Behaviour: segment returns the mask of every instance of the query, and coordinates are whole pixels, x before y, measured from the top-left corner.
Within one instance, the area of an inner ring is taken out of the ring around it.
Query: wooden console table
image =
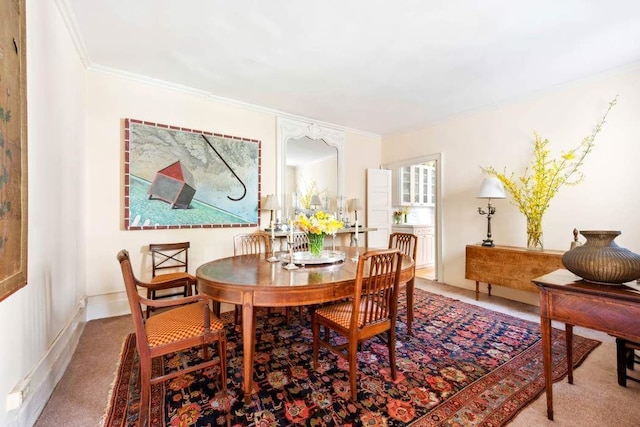
[[[572,342],[574,325],[597,330],[634,342],[640,342],[640,287],[636,281],[617,286],[590,284],[566,270],[562,269],[532,280],[540,290],[540,309],[544,372],[548,419],[553,420],[551,333],[551,321],[565,322],[569,385],[573,383]]]
[[[551,272],[555,270],[564,268],[561,259],[564,252],[555,250],[529,250],[525,248],[508,246],[499,246],[489,247],[478,245],[466,245],[465,279],[475,281],[476,299],[479,295],[479,282],[484,282],[488,284],[488,295],[491,296],[491,286],[495,285],[532,292],[538,292],[537,287],[533,285],[532,279]]]

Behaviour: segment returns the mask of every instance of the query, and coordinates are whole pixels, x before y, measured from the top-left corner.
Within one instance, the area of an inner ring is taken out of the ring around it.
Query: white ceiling
[[[640,65],[640,0],[628,0],[322,0],[56,0],[90,67],[140,76],[190,88],[219,97],[363,131],[383,134],[420,127],[448,117],[529,97],[558,86]]]

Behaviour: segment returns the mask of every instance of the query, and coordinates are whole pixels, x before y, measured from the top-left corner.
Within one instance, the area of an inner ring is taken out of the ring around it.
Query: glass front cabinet
[[[397,175],[398,185],[398,204],[405,206],[433,206],[435,202],[435,168],[430,165],[414,165],[400,168]]]

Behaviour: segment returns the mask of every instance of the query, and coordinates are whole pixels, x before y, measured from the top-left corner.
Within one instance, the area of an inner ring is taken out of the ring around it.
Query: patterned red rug
[[[391,381],[386,346],[378,337],[364,344],[359,355],[358,402],[349,402],[347,363],[328,352],[321,351],[321,365],[317,371],[312,367],[312,335],[308,324],[301,324],[295,319],[288,325],[280,312],[259,316],[255,361],[254,385],[256,393],[249,407],[242,405],[242,346],[239,334],[228,318],[228,351],[227,394],[220,393],[219,375],[214,369],[187,375],[153,388],[151,426],[274,426],[297,425],[320,426],[437,426],[441,425],[502,426],[544,391],[544,383],[539,324],[489,310],[456,300],[416,289],[414,337],[407,337],[404,323],[399,321],[397,348],[398,379]],[[139,407],[138,362],[133,333],[126,338],[121,359],[105,419],[105,426],[136,426]],[[554,377],[559,379],[566,375],[564,331],[554,330],[553,339]],[[600,342],[574,335],[574,363],[577,367]],[[175,356],[168,356],[153,365],[156,372],[172,369]],[[198,350],[182,355],[197,360]],[[402,308],[400,320],[407,318]]]

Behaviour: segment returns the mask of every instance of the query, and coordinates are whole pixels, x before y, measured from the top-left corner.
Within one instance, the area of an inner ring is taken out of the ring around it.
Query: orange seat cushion
[[[353,315],[353,301],[347,301],[318,308],[315,312],[318,316],[322,317],[330,321],[347,329],[350,327],[350,323]],[[361,327],[365,325],[364,319],[363,310],[360,310],[359,315],[358,327]],[[366,304],[363,300],[361,304]]]
[[[170,273],[158,275],[156,277],[152,278],[149,284],[154,285],[149,287],[150,290],[157,290],[183,286],[189,286],[197,283],[197,278],[189,273],[179,272],[174,273]],[[176,285],[170,282],[181,279],[183,279],[185,283]]]
[[[151,279],[150,283],[160,283],[174,280],[179,279],[186,279],[195,282],[197,281],[196,277],[188,273],[182,272],[171,273],[161,274]]]
[[[203,309],[203,304],[199,303],[193,303],[163,312],[153,316],[146,320],[145,327],[150,348],[197,336],[204,334]],[[210,327],[212,331],[222,329],[225,325],[210,311]]]

